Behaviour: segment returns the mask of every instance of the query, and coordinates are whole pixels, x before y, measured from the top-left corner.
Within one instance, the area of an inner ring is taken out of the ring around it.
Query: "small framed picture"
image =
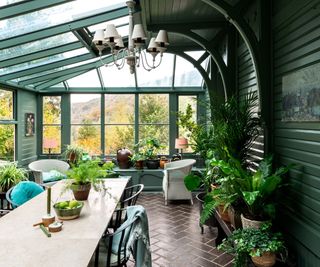
[[[34,136],[35,132],[35,117],[34,113],[26,113],[25,116],[25,136]]]

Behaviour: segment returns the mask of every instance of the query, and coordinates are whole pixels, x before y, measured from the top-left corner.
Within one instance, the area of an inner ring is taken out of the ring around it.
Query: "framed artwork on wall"
[[[26,113],[25,116],[25,136],[34,136],[35,132],[35,117],[34,113]]]
[[[282,82],[282,121],[290,122],[291,121],[299,122],[314,121],[320,121],[320,63],[318,63],[307,67],[284,76],[283,75]]]

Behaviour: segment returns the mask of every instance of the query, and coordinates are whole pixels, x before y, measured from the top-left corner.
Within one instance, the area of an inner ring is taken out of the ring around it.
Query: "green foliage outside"
[[[6,124],[1,124],[0,122],[0,159],[4,160],[8,160],[10,161],[14,160],[14,125]],[[0,88],[0,120],[12,120],[13,118],[13,94],[11,91],[1,90]]]

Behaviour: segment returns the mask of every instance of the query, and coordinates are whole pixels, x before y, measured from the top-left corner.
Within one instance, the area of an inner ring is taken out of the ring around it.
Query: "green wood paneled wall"
[[[282,196],[281,211],[279,215],[279,222],[289,238],[291,244],[297,255],[297,262],[299,266],[320,266],[320,122],[281,122],[281,115],[282,77],[289,73],[320,62],[320,0],[299,1],[283,0],[281,1],[274,1],[272,23],[273,42],[274,110],[274,149],[280,164],[294,163],[298,164],[290,174],[289,185]]]
[[[25,135],[25,113],[35,113],[35,124],[37,121],[37,98],[35,93],[22,90],[17,90],[17,121],[18,121],[16,133],[16,158],[21,166],[25,166],[29,163],[37,159],[37,148],[36,150],[37,142],[37,128],[35,128],[35,135],[27,137]]]
[[[240,100],[244,98],[249,92],[253,92],[257,91],[257,84],[255,71],[251,57],[248,49],[244,43],[240,39],[240,44],[237,50],[237,74],[238,92],[238,96]],[[250,158],[249,158],[251,162],[255,162],[256,167],[258,162],[261,160],[264,154],[264,139],[262,129],[261,134],[255,141],[250,152]],[[258,111],[258,106],[257,109]]]

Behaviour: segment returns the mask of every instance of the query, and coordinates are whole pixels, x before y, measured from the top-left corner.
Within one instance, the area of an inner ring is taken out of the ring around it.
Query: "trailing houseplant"
[[[283,260],[285,260],[286,254],[286,249],[281,233],[273,233],[271,230],[271,223],[267,223],[262,225],[259,229],[255,228],[251,228],[241,229],[235,230],[228,238],[223,240],[222,244],[218,246],[218,249],[234,254],[235,256],[234,266],[239,267],[244,267],[248,266],[248,257],[250,256],[256,267],[257,266],[261,266],[270,267],[274,265],[276,261],[276,253],[279,253],[282,257]]]
[[[76,164],[81,160],[84,153],[84,150],[80,147],[76,145],[67,145],[65,150],[63,154],[66,160],[71,164]]]
[[[12,162],[8,162],[0,167],[0,192],[4,192],[8,191],[11,187],[19,183],[20,181],[27,180],[28,174],[27,170],[23,168],[18,168],[16,163]]]

